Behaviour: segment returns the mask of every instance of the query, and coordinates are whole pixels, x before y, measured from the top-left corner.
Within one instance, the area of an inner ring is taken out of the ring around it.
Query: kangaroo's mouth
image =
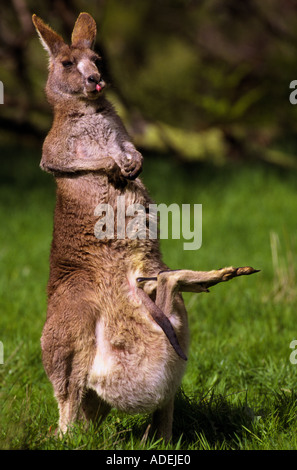
[[[101,85],[99,82],[96,86],[95,91],[100,92],[101,92],[105,85],[105,83],[104,85],[101,81]]]
[[[89,98],[94,99],[96,99],[99,94],[103,92],[101,91],[105,88],[106,84],[103,80],[100,80],[100,82],[95,84],[94,82],[94,86],[92,88],[92,89],[87,90],[87,94]]]
[[[105,88],[106,84],[104,81],[105,80],[100,80],[99,82],[95,84],[95,87],[93,91],[95,94],[98,93],[99,93]]]

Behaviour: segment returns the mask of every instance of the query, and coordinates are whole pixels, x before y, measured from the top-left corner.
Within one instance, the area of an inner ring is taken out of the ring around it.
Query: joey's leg
[[[259,271],[249,267],[241,267],[237,268],[231,267],[227,267],[221,269],[209,271],[177,270],[168,270],[160,271],[156,278],[137,278],[138,287],[142,288],[149,296],[155,289],[156,293],[156,297],[155,304],[164,312],[166,316],[169,316],[172,311],[174,299],[177,292],[193,292],[197,293],[202,292],[208,292],[208,288],[220,282],[224,282],[239,276],[252,274]]]
[[[155,321],[163,330],[169,341],[176,352],[183,360],[188,360],[182,349],[179,343],[178,339],[171,323],[167,315],[165,315],[163,310],[151,299],[147,291],[144,290],[138,286],[137,291],[138,295],[142,301],[143,305],[146,307],[152,317]],[[142,277],[141,283],[143,283],[143,279]],[[137,278],[140,285],[139,279],[141,278]]]
[[[161,271],[158,276],[158,287],[160,277],[160,283],[164,283],[164,279],[168,278],[169,282],[173,289],[177,289],[178,291],[191,292],[204,292],[210,287],[220,282],[224,282],[238,276],[252,274],[259,271],[249,267],[241,267],[237,268],[231,267],[227,267],[216,270],[206,271],[178,270],[172,271]]]
[[[173,416],[174,406],[174,397],[161,408],[156,410],[153,414],[152,422],[151,433],[157,439],[163,438],[166,443],[171,439],[172,431]]]
[[[159,324],[177,353],[182,359],[187,359],[180,347],[174,331],[168,318],[174,310],[174,305],[177,292],[208,292],[208,288],[220,282],[223,282],[237,276],[251,274],[259,271],[249,267],[236,268],[232,267],[228,267],[217,270],[207,271],[177,270],[170,270],[162,271],[155,277],[150,277],[137,278],[137,291],[139,296],[155,321]],[[151,298],[154,292],[156,292],[156,298],[154,302]]]

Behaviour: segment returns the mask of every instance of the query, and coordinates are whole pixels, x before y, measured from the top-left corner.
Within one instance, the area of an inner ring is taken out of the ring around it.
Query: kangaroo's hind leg
[[[169,442],[171,438],[172,432],[173,414],[174,408],[174,395],[162,408],[158,409],[153,413],[151,429],[151,435],[158,439],[163,438],[165,442]]]
[[[59,408],[59,429],[63,433],[79,418],[82,402],[86,389],[88,375],[95,350],[95,330],[96,314],[90,306],[88,301],[80,298],[80,290],[68,289],[67,296],[63,295],[63,303],[59,295],[53,296],[50,300],[48,306],[47,319],[43,329],[41,341],[43,366],[52,385]],[[85,288],[84,293],[86,300],[88,292]],[[81,280],[80,287],[85,287]]]

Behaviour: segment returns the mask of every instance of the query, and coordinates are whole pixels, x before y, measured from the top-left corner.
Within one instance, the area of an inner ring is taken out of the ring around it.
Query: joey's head
[[[71,45],[67,45],[62,38],[39,18],[34,14],[32,19],[42,44],[48,53],[50,61],[49,66],[49,74],[46,89],[47,96],[51,104],[56,105],[65,106],[67,101],[71,105],[82,100],[97,100],[105,85],[100,71],[101,65],[101,57],[92,50],[96,35],[96,24],[93,18],[87,13],[81,13],[76,22],[73,29]]]

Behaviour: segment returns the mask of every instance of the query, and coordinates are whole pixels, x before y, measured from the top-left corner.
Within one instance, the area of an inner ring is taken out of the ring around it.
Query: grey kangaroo
[[[184,270],[171,270],[162,262],[158,239],[143,238],[99,239],[93,234],[96,221],[95,209],[99,203],[109,203],[117,215],[117,196],[124,196],[126,209],[131,203],[140,203],[147,209],[152,201],[139,177],[142,167],[142,156],[135,148],[113,107],[104,96],[105,83],[101,74],[100,57],[93,50],[96,33],[96,23],[88,13],[81,13],[75,23],[70,46],[37,16],[33,14],[33,22],[42,43],[49,55],[49,73],[45,92],[54,113],[53,125],[43,144],[41,168],[54,175],[56,183],[56,202],[53,237],[51,249],[47,316],[42,335],[41,343],[44,368],[52,384],[59,408],[59,429],[63,434],[76,419],[93,420],[100,424],[112,407],[131,413],[149,412],[153,414],[151,432],[167,441],[171,438],[174,398],[184,373],[189,340],[187,315],[180,292],[205,292],[211,286],[236,276],[257,272],[251,267],[236,268],[230,267],[207,272]],[[126,216],[126,226],[130,219]]]

